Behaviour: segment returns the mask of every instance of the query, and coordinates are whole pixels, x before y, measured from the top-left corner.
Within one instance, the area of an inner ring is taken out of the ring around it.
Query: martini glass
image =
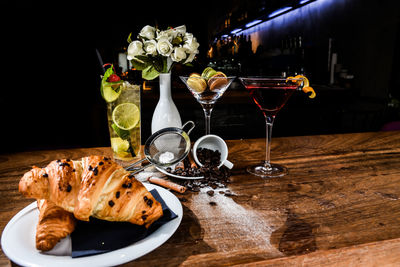
[[[266,151],[265,160],[259,164],[247,167],[247,171],[252,174],[265,178],[274,177],[280,177],[286,175],[288,171],[286,167],[276,164],[270,162],[270,149],[273,123],[278,112],[282,108],[293,93],[297,90],[301,89],[302,81],[301,79],[292,79],[288,80],[283,77],[250,77],[242,78],[241,76],[240,80],[264,115],[266,123]]]
[[[236,77],[232,76],[228,77],[213,77],[206,81],[203,77],[198,77],[180,76],[181,79],[198,102],[199,102],[203,109],[205,117],[205,133],[206,135],[210,134],[210,123],[211,113],[217,100],[221,97]]]

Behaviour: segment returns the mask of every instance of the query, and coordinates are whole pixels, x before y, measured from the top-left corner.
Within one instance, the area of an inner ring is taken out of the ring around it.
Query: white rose
[[[194,36],[193,38],[191,38],[186,41],[185,42],[183,46],[189,54],[194,53],[198,53],[198,50],[199,44]]]
[[[192,39],[193,39],[193,34],[191,33],[185,33],[183,40],[186,42]]]
[[[155,37],[155,33],[156,29],[153,27],[148,25],[144,27],[143,27],[139,34],[139,36],[140,36],[148,40],[154,39]]]
[[[155,40],[151,40],[149,41],[145,41],[144,44],[144,49],[147,55],[157,55],[157,42]]]
[[[173,50],[173,46],[172,45],[168,39],[164,37],[165,38],[160,38],[157,43],[157,49],[158,53],[162,55],[163,56],[170,56]]]
[[[171,59],[176,62],[180,62],[185,59],[186,59],[187,56],[184,48],[182,47],[176,47],[175,46],[174,51],[171,55]]]
[[[157,35],[156,39],[158,40],[166,38],[167,39],[171,42],[173,38],[172,33],[173,32],[166,30],[168,31],[159,31],[158,29],[157,34]]]
[[[163,32],[166,34],[171,38],[170,40],[174,39],[175,38],[179,35],[184,36],[186,32],[186,26],[184,25],[180,26],[174,28],[171,28]]]
[[[180,25],[182,26],[175,27],[174,29],[177,34],[181,34],[182,36],[185,35],[186,31],[186,26],[184,25]]]
[[[132,60],[135,56],[142,55],[145,53],[143,49],[143,45],[142,42],[136,40],[136,41],[131,42],[128,47],[127,54],[127,58],[128,60]]]
[[[192,55],[191,53],[183,64],[189,63],[193,61],[197,53],[192,53]]]

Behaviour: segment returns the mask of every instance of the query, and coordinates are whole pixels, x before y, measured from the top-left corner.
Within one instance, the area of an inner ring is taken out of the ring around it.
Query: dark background
[[[137,34],[144,25],[156,25],[160,28],[185,24],[188,32],[193,32],[200,44],[200,53],[194,68],[178,68],[173,75],[173,95],[189,95],[187,99],[179,98],[175,100],[184,122],[189,119],[196,121],[197,126],[193,134],[193,140],[202,135],[204,127],[202,110],[179,81],[177,75],[198,71],[209,63],[206,54],[215,37],[221,32],[224,19],[230,15],[232,29],[241,23],[240,14],[247,9],[248,19],[263,11],[260,7],[271,6],[276,7],[286,1],[266,1],[214,1],[211,8],[209,4],[195,4],[185,1],[172,1],[161,4],[153,3],[111,2],[105,5],[76,5],[65,2],[50,6],[29,1],[5,5],[4,10],[10,13],[2,21],[2,82],[0,98],[0,110],[2,118],[0,153],[59,148],[109,146],[105,104],[100,95],[99,86],[101,70],[95,52],[96,47],[100,52],[104,62],[115,62],[117,53],[127,47],[126,39],[130,32]],[[271,34],[264,42],[264,51],[269,51],[279,46],[282,39],[299,34],[305,38],[308,74],[315,89],[319,89],[317,99],[311,100],[300,94],[293,96],[279,114],[274,127],[273,136],[303,135],[371,131],[378,131],[388,122],[400,120],[398,103],[399,95],[400,28],[399,17],[400,8],[397,1],[379,1],[341,0],[331,4],[329,8],[316,12],[307,23],[299,21],[281,27],[276,34]],[[265,137],[264,119],[249,97],[238,99],[221,97],[212,114],[212,132],[226,139]],[[334,38],[340,61],[355,76],[348,89],[340,85],[328,86],[324,67],[328,38]],[[150,133],[151,116],[158,98],[158,91],[154,90],[142,103],[142,139],[146,139]],[[254,60],[262,70],[281,58],[266,56]],[[244,90],[237,82],[230,90]],[[236,70],[235,75],[245,74],[242,68],[241,73]],[[157,80],[151,84],[157,89]]]

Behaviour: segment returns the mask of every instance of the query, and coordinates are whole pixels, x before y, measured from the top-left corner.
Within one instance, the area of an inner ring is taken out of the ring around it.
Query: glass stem
[[[271,166],[270,161],[270,153],[271,141],[273,124],[275,117],[276,116],[265,116],[266,122],[266,150],[265,163],[265,167],[269,168]]]
[[[210,124],[211,110],[208,111],[204,110],[205,118],[205,133],[206,135],[210,134]]]
[[[202,105],[205,117],[205,133],[206,135],[210,134],[210,123],[211,113],[213,109],[211,105],[203,104]]]

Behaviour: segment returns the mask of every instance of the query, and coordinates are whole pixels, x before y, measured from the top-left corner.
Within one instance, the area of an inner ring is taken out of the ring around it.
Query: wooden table
[[[251,266],[291,266],[295,265],[316,266],[365,266],[400,265],[400,132],[366,133],[278,138],[272,141],[272,161],[286,165],[291,171],[286,177],[265,180],[245,173],[245,166],[264,159],[264,139],[228,141],[230,159],[235,165],[228,189],[235,195],[230,197],[217,193],[210,197],[204,190],[198,193],[189,192],[183,195],[176,194],[182,201],[184,212],[182,223],[175,234],[163,246],[125,266],[186,266],[197,265],[210,266],[244,264]],[[89,148],[49,151],[27,152],[0,156],[0,223],[1,231],[16,213],[32,201],[21,196],[16,188],[21,175],[32,165],[44,166],[51,160],[58,158],[77,158],[91,154],[110,154],[109,148]],[[8,258],[1,252],[0,265],[10,265]]]

